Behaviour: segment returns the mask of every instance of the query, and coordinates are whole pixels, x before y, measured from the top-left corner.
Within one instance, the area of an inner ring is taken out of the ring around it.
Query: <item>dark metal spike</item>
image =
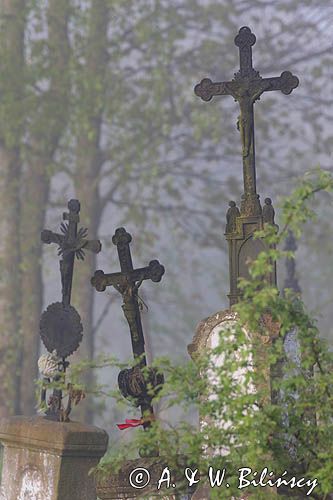
[[[80,228],[78,232],[78,236],[81,238],[85,238],[88,234],[88,229],[86,228]]]
[[[81,249],[80,249],[76,251],[76,255],[77,259],[82,260],[84,260],[85,254],[83,250]]]
[[[62,222],[60,225],[61,232],[64,234],[66,234],[68,231],[68,224],[66,224]]]

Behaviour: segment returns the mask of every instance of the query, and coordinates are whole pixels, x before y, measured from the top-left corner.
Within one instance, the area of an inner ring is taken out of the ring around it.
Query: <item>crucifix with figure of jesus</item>
[[[117,228],[111,242],[117,247],[121,272],[106,274],[101,270],[97,270],[91,280],[91,284],[95,287],[97,291],[102,292],[109,286],[113,286],[121,295],[123,300],[122,308],[130,329],[131,342],[135,363],[132,368],[121,370],[118,377],[118,385],[123,396],[134,401],[136,405],[141,407],[141,419],[126,420],[126,424],[118,425],[119,429],[140,425],[147,429],[154,418],[154,413],[152,403],[153,396],[157,393],[163,383],[163,375],[152,368],[147,368],[144,335],[141,321],[138,291],[144,280],[149,280],[159,283],[165,271],[164,267],[156,260],[150,261],[148,266],[134,269],[130,249],[131,235],[123,228]]]
[[[249,27],[241,27],[235,39],[235,45],[239,48],[240,68],[235,74],[231,81],[221,82],[213,82],[208,78],[204,78],[195,88],[195,94],[205,101],[210,101],[214,96],[225,95],[231,95],[240,106],[240,114],[237,125],[241,135],[242,149],[243,171],[244,192],[241,198],[240,211],[232,200],[227,215],[226,237],[229,243],[230,265],[230,305],[236,303],[240,296],[237,284],[239,277],[248,278],[248,259],[255,259],[259,252],[265,248],[262,241],[253,239],[253,233],[263,228],[264,223],[274,223],[274,211],[270,197],[266,198],[264,207],[262,209],[256,187],[256,182],[254,112],[254,104],[264,92],[278,90],[287,95],[300,84],[298,78],[289,71],[283,71],[280,76],[264,78],[253,68],[252,59],[252,46],[256,43],[256,38]],[[269,280],[271,284],[276,284],[276,274],[275,265]]]

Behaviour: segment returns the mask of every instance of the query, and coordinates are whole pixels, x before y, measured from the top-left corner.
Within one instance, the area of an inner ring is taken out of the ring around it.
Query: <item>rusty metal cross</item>
[[[63,213],[63,220],[69,223],[61,223],[61,228],[62,234],[55,233],[49,230],[43,230],[41,233],[41,241],[46,244],[55,243],[59,246],[58,254],[63,258],[60,262],[60,266],[62,285],[62,300],[64,307],[70,304],[72,284],[74,264],[75,255],[79,259],[83,260],[85,249],[95,253],[99,253],[101,249],[101,244],[99,240],[89,240],[85,239],[88,232],[86,228],[81,228],[77,230],[79,220],[80,204],[78,200],[73,199],[68,202],[69,213]]]
[[[97,253],[101,250],[101,244],[99,240],[86,240],[87,229],[83,228],[78,229],[80,204],[78,200],[73,199],[68,202],[69,213],[63,213],[63,220],[69,222],[61,224],[62,235],[48,230],[42,230],[41,235],[42,242],[47,244],[56,243],[59,247],[58,253],[61,257],[60,266],[62,289],[62,302],[57,302],[49,305],[42,315],[40,322],[40,335],[45,346],[51,355],[41,357],[40,362],[45,380],[51,382],[46,367],[51,364],[54,368],[53,380],[60,381],[60,371],[65,373],[69,363],[66,359],[69,355],[76,351],[82,339],[82,333],[83,329],[80,316],[74,307],[70,305],[75,255],[79,259],[83,260],[85,249]],[[52,419],[59,420],[64,419],[62,405],[62,390],[54,388],[52,396],[49,401],[46,415]],[[42,402],[46,403],[46,387],[44,387],[41,396]],[[65,418],[68,419],[70,408],[70,398]]]
[[[203,79],[199,84],[195,86],[195,94],[200,97],[205,101],[210,101],[213,96],[222,95],[231,95],[239,103],[240,109],[240,115],[238,123],[238,127],[241,133],[243,163],[244,193],[242,197],[241,212],[242,215],[261,215],[261,209],[259,198],[256,191],[255,151],[254,138],[254,111],[253,106],[256,100],[258,100],[263,92],[268,91],[278,90],[287,95],[300,84],[298,78],[288,71],[283,71],[279,77],[262,78],[259,73],[253,68],[252,61],[252,47],[256,41],[256,37],[248,27],[241,27],[235,39],[235,45],[239,47],[240,65],[240,69],[234,76],[233,80],[226,82],[213,82],[208,78]]]
[[[138,359],[138,365],[132,369],[126,369],[121,371],[118,378],[119,387],[122,393],[125,397],[129,396],[134,397],[141,409],[143,419],[147,414],[153,417],[153,409],[151,403],[152,397],[147,394],[147,386],[139,368],[147,366],[145,354],[145,347],[143,331],[138,300],[138,290],[144,280],[150,279],[154,282],[159,282],[165,271],[163,266],[156,260],[152,260],[148,266],[136,269],[133,268],[132,259],[129,245],[132,239],[131,235],[126,232],[125,228],[117,228],[111,242],[118,247],[117,248],[120,264],[121,272],[106,274],[101,270],[97,270],[91,280],[92,285],[100,292],[104,291],[107,286],[112,286],[122,295],[123,301],[122,307],[130,329],[132,348],[135,359]],[[152,386],[161,384],[162,378],[152,371],[150,381]],[[149,427],[149,419],[144,424],[144,428]]]

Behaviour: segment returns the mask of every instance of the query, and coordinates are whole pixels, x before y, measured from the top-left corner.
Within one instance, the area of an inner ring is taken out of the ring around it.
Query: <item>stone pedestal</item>
[[[179,465],[170,466],[167,460],[161,457],[131,459],[123,464],[118,472],[102,473],[97,474],[96,481],[98,498],[101,500],[117,500],[152,499],[159,498],[167,500],[175,500],[179,498],[185,499],[190,498],[184,475],[185,464],[184,457],[179,457]],[[168,469],[170,476],[170,484],[166,481],[168,474],[164,471]],[[161,477],[165,480],[160,483]]]
[[[97,465],[106,450],[108,441],[107,433],[101,429],[76,422],[63,423],[48,420],[43,417],[28,417],[19,416],[0,420],[0,440],[4,447],[0,496],[0,500],[96,500],[94,475],[88,475],[89,470]]]
[[[262,210],[259,201],[259,195],[256,195],[257,208],[251,205],[247,207],[244,205],[241,209],[241,216],[234,202],[230,202],[232,208],[228,210],[227,219],[227,224],[225,236],[228,242],[229,250],[229,262],[230,292],[228,296],[230,301],[230,306],[236,304],[240,299],[242,294],[238,287],[238,278],[252,279],[249,273],[249,262],[254,261],[258,256],[261,251],[267,251],[269,248],[263,240],[254,238],[254,233],[264,229],[265,223],[273,224],[278,231],[278,226],[274,224],[274,210],[272,206],[270,198],[265,198],[265,205]],[[276,272],[276,263],[272,261],[272,271],[266,277],[268,285],[276,286],[277,281]],[[242,205],[245,201],[243,197]]]

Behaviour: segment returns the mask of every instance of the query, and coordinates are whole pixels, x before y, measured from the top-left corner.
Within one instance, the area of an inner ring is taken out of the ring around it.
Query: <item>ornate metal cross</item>
[[[122,295],[123,301],[122,309],[129,325],[134,358],[138,359],[138,363],[134,368],[122,370],[119,375],[118,380],[119,387],[124,397],[132,397],[141,408],[144,429],[150,426],[150,418],[153,418],[152,396],[148,394],[149,384],[153,387],[157,386],[163,383],[163,376],[152,370],[149,373],[148,385],[140,369],[147,366],[145,354],[145,346],[138,299],[138,290],[144,280],[150,279],[154,282],[159,282],[165,271],[164,267],[156,260],[151,261],[147,267],[135,269],[133,267],[130,249],[129,245],[132,239],[131,235],[123,228],[117,228],[111,242],[117,247],[120,264],[121,272],[106,274],[101,270],[97,270],[91,280],[92,285],[100,292],[104,291],[107,286],[112,286]]]
[[[58,253],[61,257],[60,266],[62,289],[62,302],[57,302],[49,305],[42,315],[40,322],[40,334],[44,344],[50,354],[41,358],[40,366],[45,378],[52,378],[56,381],[60,379],[59,372],[65,372],[68,365],[66,358],[77,349],[82,339],[82,329],[81,319],[74,307],[70,305],[75,256],[83,261],[86,249],[97,254],[101,249],[101,244],[99,240],[86,240],[87,229],[83,228],[78,229],[80,205],[78,200],[73,199],[68,202],[69,213],[63,213],[63,220],[69,222],[61,224],[61,234],[55,233],[49,230],[42,230],[41,235],[42,242],[47,244],[56,243],[59,247]],[[62,409],[61,404],[62,394],[61,390],[54,389],[48,409],[46,413],[49,417],[57,420],[62,418]],[[45,403],[46,392],[45,389],[42,393],[42,399]],[[52,372],[53,376],[46,375]]]
[[[80,201],[73,199],[68,202],[69,213],[63,213],[63,220],[69,223],[61,223],[61,228],[62,234],[55,233],[49,230],[42,230],[41,237],[42,242],[47,244],[56,243],[59,247],[58,253],[62,258],[60,265],[62,288],[62,302],[65,306],[70,304],[74,264],[75,255],[79,259],[84,260],[85,250],[89,250],[95,253],[99,253],[101,249],[101,244],[99,240],[89,240],[85,239],[88,231],[86,228],[81,228],[77,231],[78,221],[79,223]]]
[[[242,197],[241,210],[241,214],[249,216],[261,214],[261,207],[256,189],[255,153],[254,136],[254,111],[253,106],[256,100],[259,100],[262,93],[266,91],[280,90],[284,94],[288,95],[298,86],[299,82],[298,78],[288,71],[283,71],[279,77],[262,78],[259,73],[253,68],[252,61],[252,47],[256,41],[256,37],[248,27],[241,27],[235,39],[235,45],[239,47],[240,63],[240,69],[234,76],[233,80],[225,82],[218,82],[214,83],[208,78],[203,79],[195,88],[195,94],[200,97],[205,101],[210,101],[213,96],[222,95],[230,95],[239,103],[240,109],[240,116],[238,122],[238,127],[241,134],[243,163],[244,193]]]

